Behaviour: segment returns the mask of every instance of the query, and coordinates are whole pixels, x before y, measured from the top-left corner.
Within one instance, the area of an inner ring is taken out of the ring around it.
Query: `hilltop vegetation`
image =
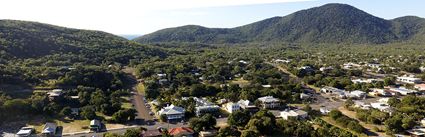
[[[163,57],[167,54],[162,51],[148,46],[138,44],[127,40],[121,37],[100,31],[82,30],[60,27],[41,23],[21,21],[9,20],[0,20],[0,57],[5,59],[24,58],[37,58],[50,56],[46,58],[55,58],[58,60],[80,60],[91,61],[92,63],[101,62],[105,60],[123,63],[128,63],[128,59],[138,59],[151,56],[158,56]],[[78,59],[74,56],[80,56]]]
[[[424,42],[420,39],[425,36],[425,19],[417,17],[403,17],[392,20],[386,20],[369,14],[352,6],[343,4],[327,4],[327,5],[299,11],[283,17],[275,17],[267,19],[250,24],[234,28],[223,29],[219,28],[208,28],[200,26],[196,26],[192,25],[165,29],[134,39],[136,41],[142,43],[182,42],[186,42],[209,43],[214,44],[221,43],[247,43],[252,42],[256,43],[267,42],[306,43],[336,43],[359,44],[377,44],[401,41],[415,41]]]

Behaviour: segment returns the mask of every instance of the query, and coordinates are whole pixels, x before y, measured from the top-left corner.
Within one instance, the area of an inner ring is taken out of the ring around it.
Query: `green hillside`
[[[424,19],[416,17],[404,17],[391,20],[386,20],[369,14],[352,6],[344,4],[327,4],[322,6],[296,12],[283,17],[274,17],[239,27],[226,29],[212,28],[207,28],[200,26],[185,26],[165,29],[134,39],[136,41],[142,43],[180,42],[217,43],[234,43],[257,42],[279,42],[312,43],[337,43],[360,44],[378,44],[399,41],[421,40],[425,36],[423,23]]]

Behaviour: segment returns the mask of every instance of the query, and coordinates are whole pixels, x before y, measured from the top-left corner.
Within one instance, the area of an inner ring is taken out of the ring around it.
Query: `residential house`
[[[320,90],[323,94],[324,93],[336,94],[341,93],[346,91],[337,88],[331,87],[326,86],[326,87],[321,88]]]
[[[225,105],[225,110],[230,113],[232,113],[236,111],[239,111],[241,108],[239,104],[237,103],[230,102],[226,104]]]
[[[425,91],[425,84],[415,84],[414,88],[420,91]]]
[[[178,120],[184,118],[185,114],[185,109],[181,107],[175,106],[173,104],[171,105],[163,108],[157,113],[160,115],[166,115],[167,119],[170,120]]]
[[[276,63],[290,63],[291,62],[288,58],[288,60],[277,59],[273,61]]]
[[[354,63],[348,62],[350,63],[344,63],[343,66],[344,69],[350,69],[357,68],[361,67],[361,65]]]
[[[335,69],[331,66],[327,67],[321,67],[319,70],[323,72],[329,71]]]
[[[369,92],[369,95],[374,96],[381,96],[386,97],[391,96],[391,93],[385,89],[381,89],[373,88],[371,92]]]
[[[369,63],[365,65],[372,68],[374,68],[379,69],[382,65],[383,64]]]
[[[149,130],[143,131],[142,136],[143,137],[162,137],[162,132],[158,129],[152,129],[154,130]]]
[[[322,93],[330,94],[336,96],[340,98],[346,98],[347,96],[347,92],[345,90],[337,89],[339,88],[329,87],[325,87],[320,90]]]
[[[292,118],[299,119],[303,119],[307,117],[308,115],[308,113],[302,110],[290,110],[288,111],[284,111],[280,112],[280,116],[284,119],[287,120],[292,117]]]
[[[420,78],[416,78],[413,76],[400,76],[402,77],[397,77],[397,81],[411,84],[417,84],[422,83],[422,79]]]
[[[50,100],[54,100],[59,98],[62,97],[63,94],[63,90],[61,89],[54,89],[46,94],[48,95],[48,96]]]
[[[256,112],[260,109],[256,108],[258,107],[256,106],[248,100],[239,100],[237,103],[240,105],[241,109],[248,111],[252,113]]]
[[[57,129],[57,125],[54,123],[46,123],[43,127],[43,128],[41,133],[45,136],[55,136],[56,134]]]
[[[192,99],[194,99],[196,103],[195,112],[197,116],[200,116],[206,113],[209,113],[216,114],[220,111],[220,107],[219,106],[214,104],[211,102],[210,102],[204,98],[199,98],[195,97]]]
[[[98,132],[102,130],[102,124],[100,120],[94,119],[90,121],[90,126],[89,126],[91,131]]]
[[[188,127],[178,127],[176,128],[172,128],[168,130],[169,134],[175,137],[193,137],[194,132],[195,134],[194,130]]]
[[[261,106],[265,109],[272,109],[279,108],[280,106],[280,100],[276,98],[275,98],[272,96],[266,96],[264,97],[259,98],[257,99],[261,102]]]
[[[371,108],[371,105],[361,101],[355,101],[354,103],[354,107],[362,109],[367,110]]]
[[[388,90],[395,92],[396,92],[402,95],[406,95],[418,93],[417,92],[416,90],[411,90],[404,87],[400,87],[398,88],[391,88]]]
[[[348,94],[346,95],[351,98],[361,99],[366,98],[367,95],[366,92],[365,92],[358,90],[354,90],[356,91],[352,91]]]
[[[386,103],[376,102],[378,103],[371,103],[371,107],[379,110],[383,112],[386,112],[391,114],[393,111],[393,109]]]
[[[413,129],[407,130],[407,134],[408,133],[413,137],[421,137],[425,136],[425,128],[423,127],[414,127]]]
[[[362,83],[371,83],[379,81],[382,81],[382,79],[354,79],[350,81],[352,81],[352,82],[357,84]]]
[[[330,111],[330,110],[324,107],[322,107],[318,110],[322,113],[320,114],[327,115]]]

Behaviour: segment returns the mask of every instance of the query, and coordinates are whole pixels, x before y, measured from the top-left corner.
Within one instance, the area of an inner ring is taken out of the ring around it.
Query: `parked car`
[[[32,135],[35,131],[35,129],[31,127],[23,127],[18,131],[17,135],[21,137],[26,137],[31,136],[31,133]]]

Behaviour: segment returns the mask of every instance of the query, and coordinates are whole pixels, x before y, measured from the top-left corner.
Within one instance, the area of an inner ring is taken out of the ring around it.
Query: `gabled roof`
[[[169,134],[172,135],[180,135],[185,134],[183,135],[192,134],[195,132],[190,128],[186,127],[176,127],[178,128],[173,128],[169,130]]]
[[[275,98],[272,96],[267,96],[263,97],[257,99],[260,100],[262,102],[267,102],[265,103],[270,102],[279,102],[279,99]]]
[[[158,112],[161,114],[171,115],[176,114],[181,114],[185,112],[185,109],[181,107],[175,106],[173,104],[167,107],[165,107]]]

